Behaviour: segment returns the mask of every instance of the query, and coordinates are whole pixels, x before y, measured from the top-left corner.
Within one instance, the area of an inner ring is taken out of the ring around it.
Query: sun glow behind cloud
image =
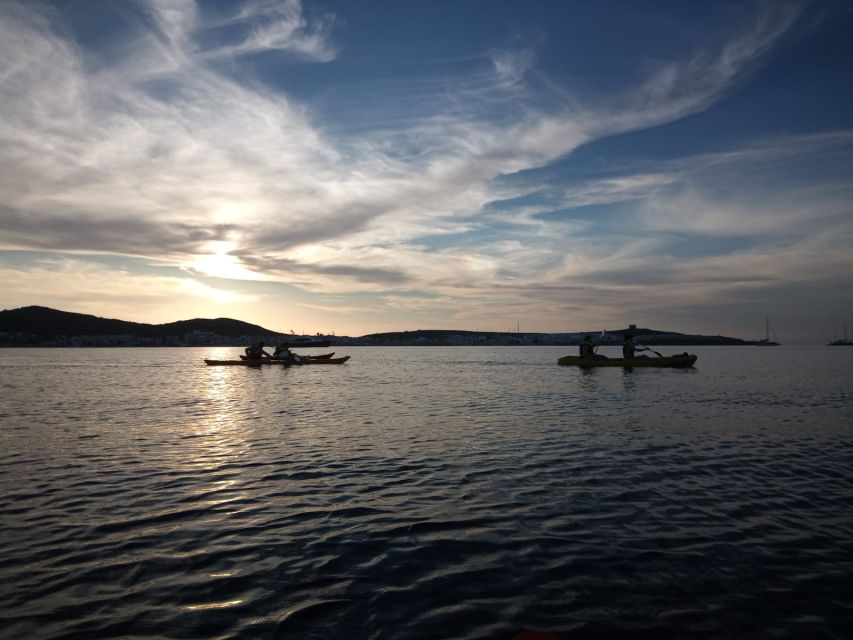
[[[233,242],[225,241],[213,241],[208,243],[206,248],[208,252],[197,255],[188,265],[188,270],[217,278],[239,280],[258,280],[269,279],[246,268],[235,256],[230,253],[236,246]]]
[[[746,185],[738,177],[762,164],[784,172],[816,154],[831,152],[850,166],[850,132],[839,130],[818,135],[749,137],[722,151],[616,164],[561,176],[560,166],[597,141],[666,124],[709,109],[750,78],[792,29],[803,9],[796,2],[758,3],[718,33],[709,30],[671,60],[647,61],[613,91],[584,94],[550,77],[538,50],[548,39],[533,39],[515,47],[492,44],[479,54],[483,65],[462,67],[454,74],[408,81],[404,89],[419,98],[417,111],[396,111],[394,82],[377,85],[379,112],[358,127],[347,119],[333,127],[310,102],[253,72],[276,55],[288,65],[332,65],[348,55],[332,13],[294,1],[211,5],[151,0],[123,16],[135,36],[93,51],[67,27],[60,12],[38,3],[5,3],[0,10],[0,58],[9,61],[0,80],[1,248],[131,256],[148,262],[181,266],[193,292],[226,302],[245,281],[280,283],[287,298],[272,302],[308,320],[313,309],[361,309],[373,323],[387,317],[387,326],[488,326],[497,313],[524,315],[529,329],[556,330],[605,320],[614,325],[643,312],[663,318],[674,307],[727,302],[768,281],[759,256],[785,256],[774,277],[796,283],[823,258],[836,266],[849,264],[831,238],[849,237],[849,181],[842,171],[816,179]],[[820,250],[804,239],[809,226],[832,228]],[[683,248],[704,238],[719,249],[704,256]],[[68,277],[81,304],[92,298],[87,283]],[[233,288],[208,290],[201,276],[233,281]],[[18,273],[44,274],[40,265],[18,265]],[[337,320],[351,327],[364,325],[339,314]],[[692,330],[707,328],[694,318]]]

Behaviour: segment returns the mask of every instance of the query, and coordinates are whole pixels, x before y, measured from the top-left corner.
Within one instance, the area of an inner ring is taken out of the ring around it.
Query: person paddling
[[[273,358],[288,360],[295,362],[300,362],[306,358],[293,353],[289,348],[289,343],[285,341],[277,345],[277,346],[273,354]]]
[[[264,342],[260,341],[255,344],[245,349],[245,353],[247,358],[255,360],[272,357],[269,353],[264,350]]]
[[[586,335],[579,346],[579,354],[581,358],[606,359],[606,356],[597,354],[595,352],[596,345],[593,342],[591,336]]]
[[[623,359],[645,358],[649,357],[645,355],[636,356],[634,352],[647,351],[652,351],[651,349],[635,345],[635,344],[631,335],[626,332],[623,336]]]

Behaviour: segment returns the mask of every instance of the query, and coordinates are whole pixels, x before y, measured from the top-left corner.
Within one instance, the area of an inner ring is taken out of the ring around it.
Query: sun
[[[261,280],[263,276],[244,267],[238,259],[229,253],[235,248],[234,243],[225,241],[216,241],[208,243],[208,252],[195,256],[188,266],[192,270],[211,277],[240,280]]]

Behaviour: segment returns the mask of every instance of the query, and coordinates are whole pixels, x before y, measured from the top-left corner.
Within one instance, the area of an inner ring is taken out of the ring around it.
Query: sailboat
[[[757,346],[779,346],[780,344],[777,340],[775,332],[773,334],[774,340],[770,341],[770,334],[771,332],[769,323],[769,319],[765,318],[766,330],[766,335],[765,339],[753,343]]]
[[[847,334],[847,325],[845,321],[844,326],[844,338],[836,340],[829,342],[827,346],[853,346],[853,340],[849,340]]]

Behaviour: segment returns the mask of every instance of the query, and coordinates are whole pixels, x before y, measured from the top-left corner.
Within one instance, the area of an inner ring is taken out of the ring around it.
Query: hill
[[[29,306],[16,309],[0,311],[0,332],[30,334],[42,339],[60,336],[113,336],[120,335],[144,338],[164,338],[170,336],[183,335],[194,331],[207,332],[229,337],[265,335],[274,335],[278,333],[259,326],[228,318],[186,320],[162,324],[145,324],[62,311],[40,306]]]

